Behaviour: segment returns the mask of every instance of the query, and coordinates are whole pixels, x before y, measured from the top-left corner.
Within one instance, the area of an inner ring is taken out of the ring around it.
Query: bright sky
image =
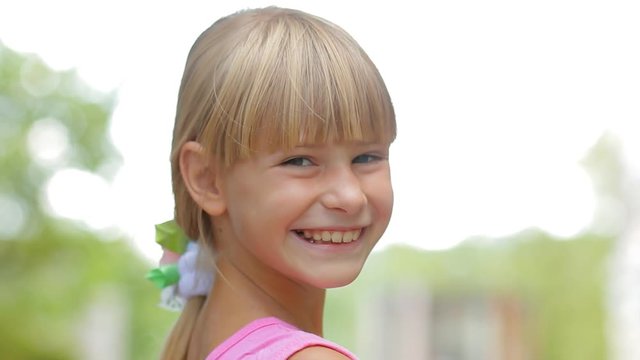
[[[73,169],[59,174],[50,181],[49,196],[52,208],[64,216],[77,217],[98,228],[116,226],[131,236],[144,254],[152,258],[160,253],[154,242],[153,225],[171,218],[173,206],[170,186],[168,156],[178,85],[188,50],[198,34],[218,18],[239,9],[273,4],[310,11],[341,25],[357,39],[379,67],[395,102],[400,134],[391,151],[396,203],[393,219],[380,247],[402,242],[428,249],[446,249],[473,235],[504,236],[535,225],[562,237],[576,234],[591,222],[595,201],[587,175],[578,162],[606,129],[623,138],[628,159],[640,159],[637,137],[640,128],[640,6],[636,1],[600,0],[561,0],[515,1],[501,0],[401,1],[192,1],[43,1],[23,0],[4,5],[0,16],[0,41],[18,51],[37,53],[54,69],[76,68],[88,83],[101,90],[117,89],[119,101],[113,116],[111,134],[125,161],[112,184]]]

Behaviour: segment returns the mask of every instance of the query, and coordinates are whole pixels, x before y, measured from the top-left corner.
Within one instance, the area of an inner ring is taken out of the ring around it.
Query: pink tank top
[[[250,360],[286,360],[295,353],[307,347],[314,346],[323,346],[334,350],[345,355],[350,359],[357,360],[357,357],[344,348],[318,336],[301,330],[274,317],[269,317],[256,320],[248,324],[218,346],[207,356],[206,360],[237,360],[241,359]]]

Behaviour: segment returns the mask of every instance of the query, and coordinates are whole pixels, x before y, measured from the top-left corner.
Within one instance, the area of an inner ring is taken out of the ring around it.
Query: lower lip
[[[297,239],[302,243],[308,247],[314,249],[324,252],[333,253],[352,252],[360,247],[363,242],[362,240],[365,233],[365,229],[363,229],[360,234],[357,240],[352,240],[351,242],[343,243],[344,242],[337,243],[321,241],[316,241],[313,243],[300,236],[296,233],[292,232]]]

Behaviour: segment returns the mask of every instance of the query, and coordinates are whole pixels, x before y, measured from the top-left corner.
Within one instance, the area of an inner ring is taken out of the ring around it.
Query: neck
[[[317,334],[322,336],[322,321],[326,290],[302,285],[290,279],[275,271],[262,268],[258,269],[240,269],[221,257],[219,262],[218,287],[219,291],[211,296],[230,302],[225,305],[230,307],[219,307],[223,312],[230,313],[232,309],[238,310],[238,314],[248,312],[252,318],[270,316],[275,316],[296,326],[303,330]]]
[[[201,338],[201,344],[195,348],[201,348],[205,355],[238,330],[253,320],[271,316],[276,317],[295,326],[304,331],[322,336],[323,322],[323,313],[326,290],[304,286],[274,271],[254,271],[258,269],[240,269],[221,256],[217,261],[218,272],[214,286],[204,306],[195,328],[194,338]]]

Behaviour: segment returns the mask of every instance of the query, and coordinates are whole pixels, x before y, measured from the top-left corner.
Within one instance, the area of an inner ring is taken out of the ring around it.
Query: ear
[[[193,199],[204,211],[213,216],[218,216],[223,214],[226,210],[226,204],[220,190],[220,182],[221,178],[217,164],[213,161],[211,156],[207,156],[203,147],[198,143],[194,141],[186,142],[181,148],[179,158],[180,171],[187,190]]]

